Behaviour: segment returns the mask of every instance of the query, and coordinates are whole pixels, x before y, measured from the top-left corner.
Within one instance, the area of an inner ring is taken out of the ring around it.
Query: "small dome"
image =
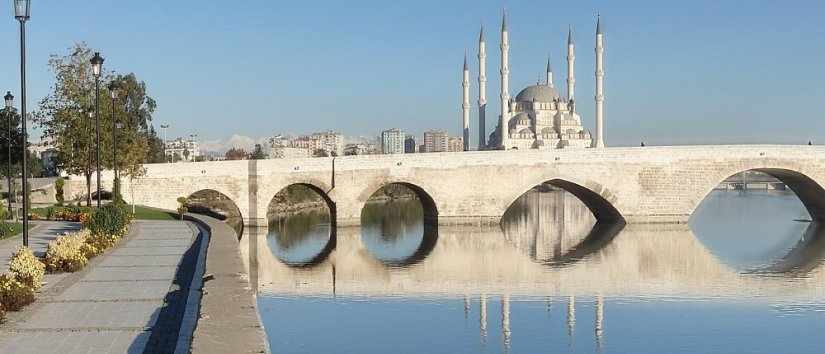
[[[538,102],[551,102],[554,100],[559,98],[559,95],[555,88],[545,85],[534,85],[526,88],[521,91],[516,97],[516,101],[521,102],[533,102],[534,100]]]

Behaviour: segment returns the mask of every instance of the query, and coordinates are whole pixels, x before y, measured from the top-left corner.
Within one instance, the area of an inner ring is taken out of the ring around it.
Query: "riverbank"
[[[258,314],[255,290],[250,285],[250,277],[241,256],[236,232],[226,223],[211,217],[187,213],[186,218],[196,222],[202,233],[209,236],[203,240],[208,244],[203,272],[204,276],[197,327],[193,335],[191,350],[194,353],[269,353],[268,342]]]

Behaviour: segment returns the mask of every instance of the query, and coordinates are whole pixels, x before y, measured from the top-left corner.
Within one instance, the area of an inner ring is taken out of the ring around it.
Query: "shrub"
[[[8,273],[0,274],[0,301],[3,305],[4,309],[12,311],[16,311],[35,301],[35,290],[32,288],[21,282],[12,274]]]
[[[103,235],[112,236],[119,238],[125,235],[128,230],[128,225],[131,220],[129,213],[119,203],[110,203],[94,210],[84,224],[91,232],[92,235]]]
[[[184,197],[180,197],[176,199],[179,204],[177,211],[179,215],[181,220],[183,220],[184,214],[189,211],[188,210],[188,198]]]
[[[33,253],[32,250],[26,247],[20,247],[12,256],[9,265],[9,270],[11,274],[15,276],[18,281],[36,290],[41,288],[45,271],[45,265],[38,260]]]
[[[15,232],[14,225],[10,222],[0,222],[0,239],[6,238]]]
[[[65,182],[63,178],[58,178],[55,182],[55,197],[58,205],[63,205],[65,199],[64,198],[64,188]]]
[[[86,252],[90,252],[96,255],[101,253],[105,250],[112,247],[117,243],[120,238],[119,236],[104,234],[92,234],[87,237],[85,242],[91,248],[83,250]]]
[[[89,248],[83,248],[90,234],[87,230],[81,231],[60,236],[48,243],[44,262],[47,270],[52,272],[57,271],[75,272],[83,268],[88,262],[87,254],[91,253]]]

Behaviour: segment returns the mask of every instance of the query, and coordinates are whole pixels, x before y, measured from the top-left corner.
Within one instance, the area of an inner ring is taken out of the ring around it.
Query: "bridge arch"
[[[437,224],[438,220],[438,206],[435,200],[430,193],[416,183],[403,180],[391,180],[389,181],[383,181],[371,184],[366,187],[358,197],[359,205],[359,217],[364,208],[371,197],[386,187],[396,185],[405,187],[413,192],[420,202],[423,209],[425,223]]]
[[[285,194],[297,187],[306,191],[307,190],[316,195],[322,200],[328,214],[329,222],[328,238],[318,251],[307,258],[296,260],[291,260],[276,256],[280,261],[289,267],[294,268],[306,268],[315,266],[327,260],[337,246],[336,205],[327,192],[328,189],[323,182],[310,180],[303,180],[299,181],[294,181],[281,188],[272,196],[267,204],[266,214],[268,230],[269,235],[273,230],[270,228],[274,227],[273,220],[279,220],[285,224],[277,224],[283,228],[281,232],[287,231],[287,225],[292,217],[285,217],[277,218],[273,215],[279,211],[276,207],[276,204],[280,203],[291,202],[283,199],[291,196]],[[304,230],[301,231],[302,236],[307,236],[313,233],[312,229],[319,226],[317,220],[311,225],[303,225]],[[296,210],[284,209],[280,211],[293,212]],[[314,211],[309,213],[318,214]],[[281,240],[275,240],[276,243]]]
[[[691,211],[691,216],[704,199],[721,183],[730,177],[742,172],[751,171],[761,172],[771,176],[783,183],[794,192],[810,214],[811,218],[820,221],[825,221],[825,189],[813,178],[793,167],[773,167],[738,168],[722,172],[711,176],[707,183],[700,191],[701,194],[694,200]]]
[[[319,196],[324,202],[329,211],[333,228],[335,227],[336,214],[336,204],[330,197],[327,192],[329,189],[323,182],[315,181],[295,181],[287,184],[281,188],[274,194],[272,196],[267,204],[267,210],[265,214],[268,215],[273,206],[273,203],[277,203],[278,196],[292,187],[297,186],[307,188]]]
[[[206,188],[195,191],[186,196],[189,212],[206,215],[224,221],[235,230],[239,240],[243,234],[244,216],[236,201],[226,194],[215,189],[210,189]]]
[[[593,214],[598,222],[605,223],[624,223],[625,221],[621,213],[608,198],[613,199],[609,190],[601,186],[598,187],[599,192],[578,183],[574,182],[569,178],[540,178],[530,182],[529,186],[522,188],[517,195],[510,197],[501,214],[504,215],[509,208],[523,195],[531,189],[543,184],[548,184],[566,191],[570,193],[580,200]]]

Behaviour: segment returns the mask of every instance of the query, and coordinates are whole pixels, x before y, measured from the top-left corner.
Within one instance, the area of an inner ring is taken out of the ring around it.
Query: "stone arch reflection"
[[[187,205],[190,212],[209,216],[225,222],[235,231],[239,239],[243,233],[243,217],[236,203],[228,196],[216,190],[210,189],[205,189],[194,192],[187,197]]]
[[[388,266],[407,266],[415,264],[425,259],[436,246],[438,238],[438,226],[436,218],[437,213],[433,199],[419,188],[403,183],[392,183],[384,186],[370,196],[361,211],[361,239],[366,249],[375,259]]]
[[[616,219],[609,217],[598,218],[592,208],[575,194],[559,186],[558,181],[552,181],[535,187],[523,194],[510,206],[502,219],[501,228],[505,238],[521,252],[530,256],[533,261],[552,266],[564,266],[582,259],[606,246],[623,228],[625,224],[623,218]]]
[[[822,230],[821,222],[817,215],[817,190],[822,190],[813,180],[795,171],[780,169],[754,169],[735,174],[721,181],[701,202],[691,216],[689,225],[695,236],[713,254],[722,262],[743,273],[780,273],[805,271],[806,264],[816,259],[815,254],[821,253],[819,241]]]
[[[269,203],[267,211],[268,228],[267,237],[267,245],[274,256],[281,262],[291,267],[310,267],[325,261],[336,247],[337,240],[335,222],[335,209],[334,204],[324,192],[312,185],[299,183],[290,185],[278,192]]]
[[[819,268],[825,261],[825,223],[816,221],[808,224],[800,240],[790,249],[786,255],[766,267],[752,270],[751,273],[760,274],[791,274],[797,276],[801,276],[809,273]]]

